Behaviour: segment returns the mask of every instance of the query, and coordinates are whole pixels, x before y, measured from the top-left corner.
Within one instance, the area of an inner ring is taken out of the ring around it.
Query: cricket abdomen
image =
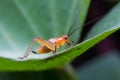
[[[43,45],[41,45],[38,49],[38,53],[41,54],[46,54],[52,51],[52,50]]]

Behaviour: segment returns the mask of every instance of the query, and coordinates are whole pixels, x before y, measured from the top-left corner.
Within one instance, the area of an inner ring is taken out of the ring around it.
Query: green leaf
[[[47,40],[48,39],[54,37],[59,37],[67,33],[73,21],[73,19],[76,14],[80,10],[81,14],[78,16],[82,18],[79,18],[80,22],[78,24],[81,28],[82,29],[82,25],[84,21],[86,13],[87,13],[88,6],[90,2],[90,0],[84,0],[86,1],[78,0],[55,0],[44,0],[46,1],[40,0],[0,0],[0,41],[0,56],[14,59],[18,57],[23,55],[32,39],[39,36],[40,37]],[[49,56],[52,54],[49,54],[45,55],[32,55],[28,58],[44,58]],[[79,37],[80,34],[78,33],[81,31],[77,31],[76,33],[71,36],[71,39],[75,41],[77,41]],[[79,26],[74,26],[77,27]]]
[[[46,0],[45,1],[41,0],[0,0],[0,44],[0,54],[1,58],[0,58],[2,62],[0,64],[0,70],[33,70],[38,70],[40,63],[39,65],[39,60],[32,60],[23,62],[24,61],[20,62],[14,60],[16,59],[22,55],[23,55],[27,48],[30,42],[34,37],[38,37],[39,36],[42,38],[47,40],[48,39],[54,37],[58,37],[67,33],[71,25],[76,14],[80,11],[80,13],[77,19],[77,21],[76,25],[73,29],[80,27],[80,30],[75,33],[71,36],[71,39],[74,41],[78,41],[82,27],[87,11],[90,1],[90,0]],[[33,54],[29,56],[30,60],[31,58],[38,59],[36,58],[43,59],[48,57],[52,54],[40,55],[35,55]],[[49,63],[49,65],[55,64],[53,63]],[[41,60],[40,62],[45,61],[47,60]],[[34,63],[34,64],[31,64],[31,61]],[[49,67],[47,63],[46,70],[48,66]],[[7,59],[7,58],[11,58],[12,59]],[[9,67],[7,66],[9,63]],[[44,69],[42,68],[41,68],[40,70]],[[59,64],[59,61],[55,61],[58,62]],[[46,63],[42,63],[45,64],[46,64]],[[27,66],[29,65],[30,67]]]
[[[99,42],[105,38],[109,35],[118,30],[119,28],[120,30],[120,27],[116,27],[118,28],[111,29],[105,32],[100,34],[100,35],[94,37],[86,41],[82,42],[82,43],[77,45],[70,49],[64,51],[53,57],[48,58],[43,60],[35,60],[19,61],[14,61],[9,59],[1,58],[0,59],[1,63],[0,64],[1,68],[0,66],[0,70],[44,70],[54,68],[64,64],[71,61],[72,60],[76,57],[81,54],[87,50],[91,47],[95,45],[95,44]]]
[[[59,53],[54,56],[41,60],[37,59],[36,60],[34,59],[29,60],[25,61],[15,61],[10,59],[4,58],[0,58],[0,70],[6,71],[5,70],[9,71],[13,70],[11,71],[15,70],[13,71],[29,70],[44,70],[59,67],[57,66],[62,66],[62,65],[71,61],[75,58],[80,55],[93,46],[111,34],[116,31],[120,29],[119,19],[116,19],[115,20],[114,17],[111,18],[111,17],[108,17],[107,16],[107,20],[109,20],[109,18],[112,20],[116,21],[114,22],[119,22],[117,23],[106,29],[107,28],[103,28],[103,30],[102,30],[97,34],[93,36],[87,40],[73,47]],[[118,6],[119,4],[107,15],[113,14],[115,14],[111,16],[114,16],[120,17],[118,16],[120,15],[116,15],[120,12],[118,11],[120,7],[120,6]],[[109,24],[104,24],[108,21],[103,21],[101,23],[106,25],[107,27],[108,25]],[[110,25],[113,22],[111,21],[111,23],[109,22]],[[118,13],[115,12],[117,11]]]

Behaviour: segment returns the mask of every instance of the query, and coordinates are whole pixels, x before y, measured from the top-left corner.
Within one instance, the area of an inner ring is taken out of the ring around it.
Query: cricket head
[[[69,42],[69,36],[67,35],[63,35],[62,38],[66,43]]]

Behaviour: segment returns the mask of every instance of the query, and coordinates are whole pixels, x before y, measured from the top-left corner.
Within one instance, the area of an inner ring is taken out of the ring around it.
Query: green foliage
[[[120,23],[119,25],[120,19],[119,20],[120,9],[120,4],[119,4],[102,20],[97,24],[89,34],[86,39],[88,39],[81,43],[74,46],[73,47],[58,53],[54,56],[47,55],[49,56],[45,58],[41,56],[38,60],[35,56],[34,59],[29,58],[31,59],[24,61],[14,61],[16,60],[13,60],[17,58],[19,53],[23,53],[26,50],[27,46],[32,39],[33,38],[37,36],[39,36],[45,39],[48,39],[52,37],[56,37],[60,36],[64,34],[69,30],[70,26],[66,27],[66,26],[71,24],[76,13],[80,10],[81,13],[77,16],[82,18],[76,20],[81,22],[77,23],[74,29],[80,26],[82,30],[82,24],[84,21],[90,0],[61,0],[57,1],[53,0],[45,0],[47,1],[39,0],[34,0],[36,1],[30,0],[11,0],[5,1],[7,0],[1,0],[0,3],[0,27],[1,33],[0,38],[1,36],[0,44],[1,44],[0,48],[1,52],[0,65],[0,70],[3,71],[11,71],[40,70],[45,70],[55,68],[63,65],[70,62],[78,56],[80,55],[93,46],[104,39],[111,34],[116,31],[120,28]],[[71,39],[77,41],[79,37],[81,30],[76,32],[76,33],[72,35]],[[8,58],[12,58],[13,59],[8,59]]]
[[[78,41],[80,30],[81,32],[83,21],[84,23],[85,16],[87,12],[88,6],[90,2],[90,0],[83,1],[81,0],[74,0],[76,1],[70,0],[62,0],[58,1],[54,0],[44,0],[46,1],[40,0],[0,0],[0,34],[0,45],[1,43],[0,49],[1,53],[0,56],[10,58],[15,59],[23,54],[26,50],[28,46],[32,39],[39,36],[40,37],[47,40],[48,39],[54,37],[59,37],[67,33],[73,21],[74,16],[78,13],[79,9],[81,12],[77,21],[81,21],[75,25],[79,25],[77,26],[76,26],[73,28],[80,26],[81,26],[81,29],[71,36],[71,39],[74,41]],[[44,54],[42,57],[40,54],[39,59],[44,58]],[[35,57],[31,56],[34,58],[37,58]],[[48,55],[45,56],[49,56],[49,53]]]
[[[14,61],[7,59],[1,58],[0,61],[3,62],[5,62],[0,64],[0,65],[4,66],[0,68],[0,70],[44,70],[54,68],[64,64],[71,61],[73,59],[87,50],[93,46],[97,43],[102,40],[106,37],[120,28],[119,26],[118,28],[112,29],[105,32],[99,35],[84,42],[75,46],[72,48],[62,52],[57,55],[53,57],[47,58],[49,59],[39,60],[31,60],[20,62]],[[7,67],[8,66],[10,67]]]
[[[33,66],[28,68],[29,67],[25,65],[24,66],[24,61],[21,62],[15,61],[14,60],[23,55],[27,48],[30,42],[34,37],[38,37],[39,36],[42,38],[47,40],[48,39],[54,37],[58,37],[67,33],[71,25],[76,14],[80,11],[80,14],[76,17],[80,17],[81,18],[77,18],[76,22],[77,22],[75,27],[73,27],[73,29],[78,28],[76,27],[81,26],[79,31],[78,31],[70,37],[74,41],[78,41],[79,35],[80,35],[79,32],[81,31],[83,22],[84,22],[85,16],[87,12],[88,7],[90,2],[90,0],[83,1],[81,0],[74,0],[76,1],[70,0],[59,0],[61,1],[49,0],[44,1],[42,0],[34,0],[36,1],[30,0],[1,0],[0,3],[0,27],[1,33],[0,38],[1,36],[0,44],[1,44],[0,48],[1,54],[0,54],[2,61],[1,66],[1,70],[8,70],[12,70],[12,68],[18,70],[38,70],[39,67],[35,68],[37,64],[39,65],[43,65],[38,63],[40,62],[44,63],[43,60],[32,60],[33,63],[32,63],[28,61],[25,64],[30,64],[29,66]],[[36,58],[43,59],[50,56],[50,54],[45,55],[38,55],[34,56],[34,54],[29,56],[30,60],[31,58],[38,59]],[[11,65],[11,67],[7,67],[7,65],[6,65],[2,63],[6,63],[10,65],[9,66]],[[10,60],[3,58],[2,57],[10,58]],[[54,63],[50,63],[49,65],[51,65]],[[47,67],[49,68],[48,64],[46,66]],[[5,65],[6,67],[6,69],[5,69]],[[22,66],[21,64],[22,62]]]

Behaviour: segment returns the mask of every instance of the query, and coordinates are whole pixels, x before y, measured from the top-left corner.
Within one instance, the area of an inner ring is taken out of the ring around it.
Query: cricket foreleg
[[[67,42],[66,44],[70,47],[72,47],[74,43],[73,41],[71,42]]]

